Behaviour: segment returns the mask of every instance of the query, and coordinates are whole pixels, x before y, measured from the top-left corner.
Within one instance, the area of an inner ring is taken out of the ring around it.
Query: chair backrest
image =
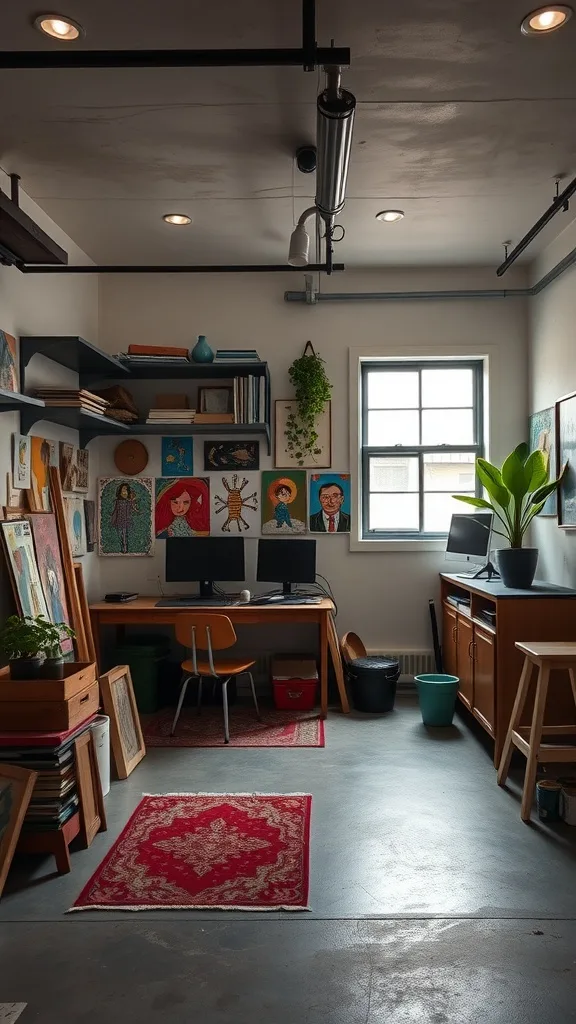
[[[238,639],[231,621],[226,615],[209,613],[193,613],[177,616],[175,629],[177,641],[191,649],[191,655],[194,673],[197,674],[197,650],[206,651],[212,676],[217,676],[213,658],[213,651],[226,649],[234,645]]]
[[[352,661],[356,659],[366,657],[367,652],[364,644],[358,635],[353,632],[347,632],[342,638],[340,643],[341,649],[344,659],[348,662]]]

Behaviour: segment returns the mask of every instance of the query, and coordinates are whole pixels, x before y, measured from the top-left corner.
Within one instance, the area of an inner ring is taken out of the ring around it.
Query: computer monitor
[[[213,583],[223,581],[245,582],[244,538],[196,537],[179,537],[166,539],[166,582],[189,582],[198,581],[200,586],[200,596],[204,598],[214,597]]]
[[[258,582],[271,582],[282,583],[284,596],[293,593],[292,585],[300,583],[314,583],[316,579],[316,541],[311,539],[301,540],[279,539],[263,539],[258,542],[257,578]]]
[[[491,535],[493,520],[493,512],[478,512],[467,514],[456,514],[452,516],[446,549],[447,555],[454,555],[481,566],[477,573],[469,574],[475,577],[488,571],[488,578],[497,574],[488,559],[490,548]]]

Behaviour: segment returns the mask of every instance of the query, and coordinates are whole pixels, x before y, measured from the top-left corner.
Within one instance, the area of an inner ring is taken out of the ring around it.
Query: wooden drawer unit
[[[4,731],[54,731],[67,730],[81,724],[84,720],[97,712],[99,705],[99,683],[94,679],[88,686],[76,693],[67,700],[16,700],[0,702],[0,728]],[[26,686],[26,682],[17,685]]]

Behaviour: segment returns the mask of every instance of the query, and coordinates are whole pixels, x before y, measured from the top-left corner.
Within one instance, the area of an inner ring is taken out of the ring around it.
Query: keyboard
[[[227,607],[239,604],[240,602],[231,598],[213,598],[203,599],[200,597],[189,597],[185,598],[165,598],[161,599],[156,602],[156,607],[171,608],[194,607],[200,609],[212,607]]]

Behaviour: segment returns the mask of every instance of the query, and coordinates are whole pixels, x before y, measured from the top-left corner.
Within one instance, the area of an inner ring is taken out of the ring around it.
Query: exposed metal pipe
[[[129,266],[123,265],[96,266],[92,265],[69,266],[34,265],[17,264],[19,270],[26,274],[126,274],[171,273],[175,274],[196,273],[278,273],[298,271],[302,273],[302,267],[295,267],[287,264],[273,265],[136,265]],[[342,263],[329,265],[328,263],[309,264],[306,269],[310,272],[322,272],[343,271],[346,266]]]
[[[63,51],[59,50],[41,51],[0,51],[0,69],[12,70],[146,68],[257,67],[302,66],[306,71],[335,62],[343,66],[350,65],[350,49],[346,47],[319,47],[315,45],[312,60],[305,48],[174,50],[163,49],[141,50],[89,50]]]
[[[370,301],[426,301],[441,300],[448,301],[464,299],[488,299],[531,298],[539,294],[572,266],[576,264],[576,246],[556,265],[531,287],[511,289],[478,289],[423,291],[359,292],[343,293],[313,292],[306,281],[306,291],[286,291],[284,295],[285,301],[312,304],[323,302]]]
[[[340,68],[334,58],[326,67],[327,81],[325,89],[317,98],[317,181],[315,202],[319,212],[329,225],[333,225],[334,217],[344,208],[356,103],[355,96],[340,87]]]
[[[496,272],[499,277],[505,273],[518,257],[538,235],[560,210],[568,211],[570,198],[576,193],[576,177],[568,185],[561,194],[559,194],[542,216],[535,223],[507,256],[503,263],[499,266]]]
[[[15,173],[11,173],[9,176],[11,185],[11,200],[15,205],[15,206],[19,207],[19,184],[21,179],[19,175]]]

